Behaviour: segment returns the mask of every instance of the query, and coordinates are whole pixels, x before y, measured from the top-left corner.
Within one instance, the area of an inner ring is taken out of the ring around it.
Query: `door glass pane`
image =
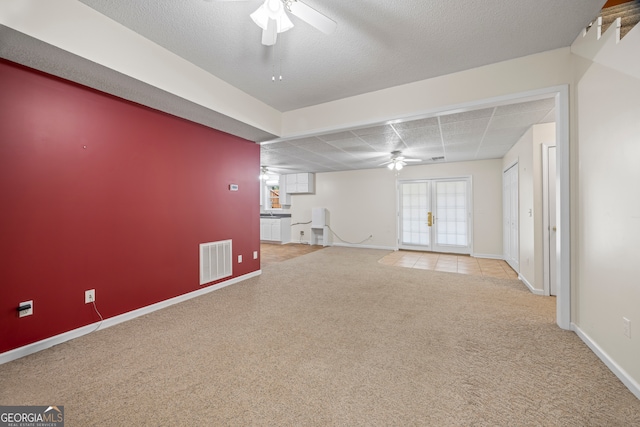
[[[427,224],[427,213],[429,210],[429,183],[425,182],[415,182],[411,183],[401,183],[401,190],[402,220],[401,224],[402,230],[401,235],[403,245],[429,246],[430,238],[430,230]]]
[[[468,246],[469,242],[468,235],[468,230],[467,181],[438,181],[436,184],[436,202],[437,210],[436,227],[437,231],[436,236],[436,244],[446,246]]]

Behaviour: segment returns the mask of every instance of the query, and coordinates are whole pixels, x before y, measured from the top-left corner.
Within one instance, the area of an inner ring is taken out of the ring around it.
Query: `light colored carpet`
[[[68,426],[123,425],[336,426],[627,426],[640,425],[640,403],[573,333],[560,330],[554,323],[555,299],[532,295],[517,281],[385,266],[377,262],[386,251],[332,247],[267,267],[261,276],[0,366],[0,405],[64,405]]]

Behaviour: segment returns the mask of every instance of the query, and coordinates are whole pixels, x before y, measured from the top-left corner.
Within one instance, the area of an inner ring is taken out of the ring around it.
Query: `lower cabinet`
[[[270,241],[284,243],[288,243],[291,239],[291,219],[287,217],[288,218],[260,218],[260,240],[265,241]]]

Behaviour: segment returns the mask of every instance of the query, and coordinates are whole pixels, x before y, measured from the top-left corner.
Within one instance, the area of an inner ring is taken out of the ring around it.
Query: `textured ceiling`
[[[411,164],[423,164],[501,158],[533,124],[555,122],[555,98],[540,99],[449,114],[445,113],[432,117],[320,135],[316,136],[262,144],[261,161],[271,172],[284,173],[299,171],[320,172],[361,169],[380,167],[391,158],[391,151],[400,151],[405,157],[422,160]],[[444,157],[434,161],[434,157]]]
[[[605,0],[370,0],[364,1],[324,0],[303,0],[310,6],[335,20],[338,25],[334,34],[326,35],[293,16],[294,28],[279,35],[275,48],[261,45],[261,30],[248,17],[260,4],[260,0],[236,1],[170,0],[81,0],[80,1],[280,111],[287,111],[510,59],[570,45],[581,31],[598,13]],[[283,76],[283,81],[271,82],[273,73]]]

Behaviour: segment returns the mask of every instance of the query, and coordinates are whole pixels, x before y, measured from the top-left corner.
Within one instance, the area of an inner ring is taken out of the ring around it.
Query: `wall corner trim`
[[[261,275],[262,271],[259,270],[210,286],[200,289],[128,312],[120,315],[105,319],[102,323],[97,322],[21,347],[0,354],[0,365],[40,351],[48,348],[93,332],[104,329],[153,312],[223,288],[257,276]]]
[[[640,398],[640,383],[633,378],[620,366],[587,334],[578,326],[574,323],[571,323],[571,328],[580,338],[602,361],[639,400]]]
[[[544,290],[540,289],[536,289],[533,285],[531,285],[525,277],[519,274],[518,279],[526,285],[531,292],[532,293],[536,295],[544,296]]]

